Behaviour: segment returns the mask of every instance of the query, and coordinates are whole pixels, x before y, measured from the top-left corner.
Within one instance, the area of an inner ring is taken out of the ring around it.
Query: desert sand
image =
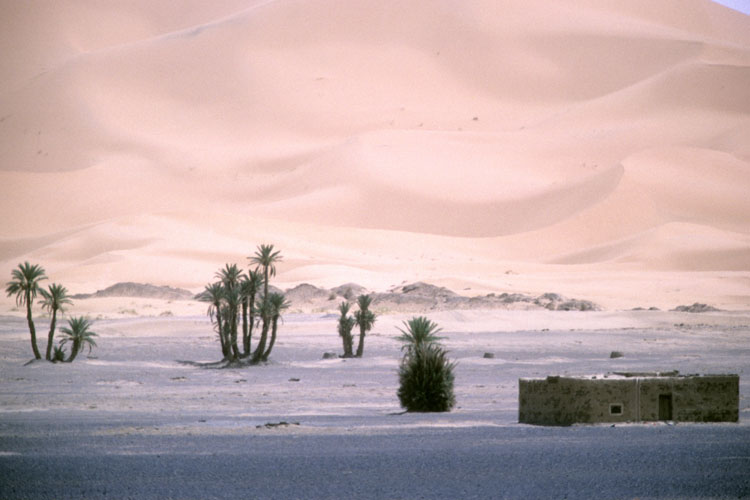
[[[681,313],[661,311],[596,312],[483,310],[434,312],[429,316],[443,327],[442,342],[456,364],[456,409],[443,414],[403,414],[397,398],[397,368],[401,353],[397,327],[411,314],[382,315],[366,339],[365,357],[358,359],[322,359],[325,352],[342,353],[335,315],[303,313],[286,314],[270,363],[261,366],[227,369],[195,365],[220,359],[220,349],[205,314],[161,317],[157,314],[175,302],[93,299],[113,316],[95,321],[98,347],[69,364],[40,361],[25,365],[31,356],[24,317],[0,317],[0,490],[4,498],[342,498],[705,498],[739,498],[748,495],[747,461],[750,454],[750,386],[744,376],[750,371],[750,316],[747,312]],[[674,371],[685,373],[740,373],[740,423],[670,425],[666,423],[596,425],[548,428],[518,424],[518,378],[560,374],[600,376],[615,371]],[[117,315],[117,306],[155,312],[152,316]],[[610,359],[612,350],[620,351],[624,357]]]
[[[595,301],[608,308],[669,307],[697,301],[728,309],[748,309],[750,290],[750,18],[706,0],[604,2],[575,0],[536,4],[475,0],[460,3],[313,0],[184,2],[177,11],[165,3],[144,1],[105,5],[81,0],[66,2],[4,2],[0,34],[0,277],[25,260],[44,264],[50,277],[76,293],[89,292],[123,280],[200,289],[226,261],[247,265],[246,258],[259,243],[274,243],[286,256],[277,276],[284,288],[305,282],[330,287],[353,281],[377,291],[419,280],[473,292],[556,292]]]
[[[0,296],[0,498],[221,498],[254,494],[264,498],[669,498],[748,496],[750,314],[750,17],[705,0],[414,1],[378,0],[232,0],[168,2],[0,1],[0,278],[24,261],[40,264],[73,294],[90,294],[122,281],[173,287],[197,294],[225,262],[244,267],[259,244],[272,243],[284,255],[272,284],[298,297],[283,322],[270,364],[240,369],[208,369],[195,365],[221,358],[205,304],[188,298],[122,296],[76,299],[66,314],[92,317],[99,347],[70,364],[32,362],[23,308]],[[684,373],[740,373],[740,422],[736,424],[598,426],[546,429],[517,424],[517,378],[553,374],[596,375],[619,370],[678,370]],[[401,414],[397,399],[398,327],[411,314],[426,314],[441,325],[456,368],[456,410],[440,415]],[[419,281],[446,288],[428,299],[383,298],[362,359],[322,359],[324,352],[341,352],[332,312],[341,298],[329,290],[347,283],[385,297]],[[552,311],[531,302],[497,303],[506,293],[539,298],[548,292],[597,305],[595,311]],[[698,314],[669,311],[698,301],[721,310]],[[35,305],[40,349],[45,347],[47,318]]]

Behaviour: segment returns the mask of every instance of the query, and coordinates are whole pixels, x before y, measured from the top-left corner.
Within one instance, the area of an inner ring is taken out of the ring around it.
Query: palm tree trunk
[[[277,333],[278,315],[272,319],[272,327],[271,336],[268,348],[264,354],[262,360],[267,361],[274,346],[277,337]]]
[[[221,340],[222,348],[222,353],[225,359],[231,359],[231,351],[229,339],[229,335],[230,328],[228,319],[225,319],[220,329]]]
[[[356,357],[362,357],[364,348],[365,329],[362,325],[360,328],[360,333],[358,345],[357,350]]]
[[[247,347],[245,351],[245,356],[249,356],[252,352],[251,346],[252,336],[256,321],[255,310],[255,298],[256,294],[254,292],[249,298],[249,313],[248,336],[248,340]]]
[[[239,351],[237,342],[238,340],[238,316],[237,311],[232,311],[231,313],[230,340],[231,351],[233,360],[239,359]]]
[[[253,331],[255,326],[256,319],[255,312],[255,298],[256,294],[254,292],[248,299],[249,306],[248,311],[248,328],[247,345],[242,347],[245,347],[244,356],[250,356],[252,352],[251,344]]]
[[[51,354],[53,342],[56,323],[56,317],[57,309],[53,307],[53,312],[48,337],[48,341],[46,351],[46,360],[51,361]]]
[[[78,341],[74,341],[71,347],[71,353],[69,357],[66,361],[67,362],[72,362],[76,357],[80,348],[80,344]]]
[[[261,335],[257,346],[252,359],[252,363],[256,363],[263,360],[263,356],[265,352],[266,345],[269,325],[268,317],[267,319],[265,315],[263,317],[263,323]]]
[[[347,350],[346,339],[346,334],[343,334],[341,337],[341,341],[344,345],[344,357],[346,358],[350,357],[346,355],[350,352]]]
[[[229,356],[228,355],[229,351],[225,340],[224,325],[221,315],[220,310],[220,305],[215,303],[216,311],[216,319],[222,355],[226,360]]]
[[[30,333],[32,349],[36,359],[42,359],[39,351],[37,345],[35,326],[32,318],[31,299],[30,293],[26,292],[27,320]]]
[[[242,338],[243,342],[243,353],[247,356],[249,349],[249,341],[248,318],[248,298],[244,297],[242,304],[242,330],[243,334]]]
[[[353,357],[353,337],[349,331],[345,339],[345,357],[349,358]]]

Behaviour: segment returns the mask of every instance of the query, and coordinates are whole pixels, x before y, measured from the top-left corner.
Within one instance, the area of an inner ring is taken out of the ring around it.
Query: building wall
[[[575,423],[609,423],[665,420],[711,422],[724,421],[737,422],[739,414],[739,377],[735,375],[711,375],[707,376],[648,377],[597,379],[558,377],[548,377],[544,379],[519,379],[519,422],[544,425],[569,425]],[[670,409],[667,419],[666,408]],[[660,403],[663,409],[660,415]]]
[[[641,379],[640,395],[641,405],[641,419],[645,421],[654,421],[659,420],[659,395],[672,394],[673,414],[673,420],[691,422],[737,422],[739,417],[739,375],[710,375],[702,376],[657,378]]]

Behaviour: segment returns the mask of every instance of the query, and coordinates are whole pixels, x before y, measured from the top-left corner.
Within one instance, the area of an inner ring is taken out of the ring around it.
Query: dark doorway
[[[673,420],[673,411],[672,394],[663,394],[659,396],[659,420],[664,421],[668,421]]]

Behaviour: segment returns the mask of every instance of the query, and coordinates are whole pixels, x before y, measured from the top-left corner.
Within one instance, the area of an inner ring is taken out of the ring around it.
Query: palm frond
[[[423,316],[419,316],[403,322],[405,329],[398,328],[403,334],[397,338],[404,343],[403,348],[414,348],[425,345],[434,343],[444,338],[436,335],[441,330],[436,323]]]
[[[69,297],[67,288],[54,282],[53,284],[49,285],[48,290],[40,289],[40,294],[43,298],[41,306],[50,312],[57,310],[64,311],[64,306],[69,305],[73,303]]]
[[[264,273],[266,269],[269,276],[275,276],[276,272],[275,263],[282,261],[283,259],[279,250],[275,250],[273,245],[260,244],[256,250],[255,255],[248,257],[252,263],[264,268]]]
[[[39,282],[47,278],[45,271],[41,266],[25,262],[11,271],[12,281],[6,283],[6,292],[7,296],[16,295],[16,305],[24,305],[28,299],[33,301],[40,289]]]

